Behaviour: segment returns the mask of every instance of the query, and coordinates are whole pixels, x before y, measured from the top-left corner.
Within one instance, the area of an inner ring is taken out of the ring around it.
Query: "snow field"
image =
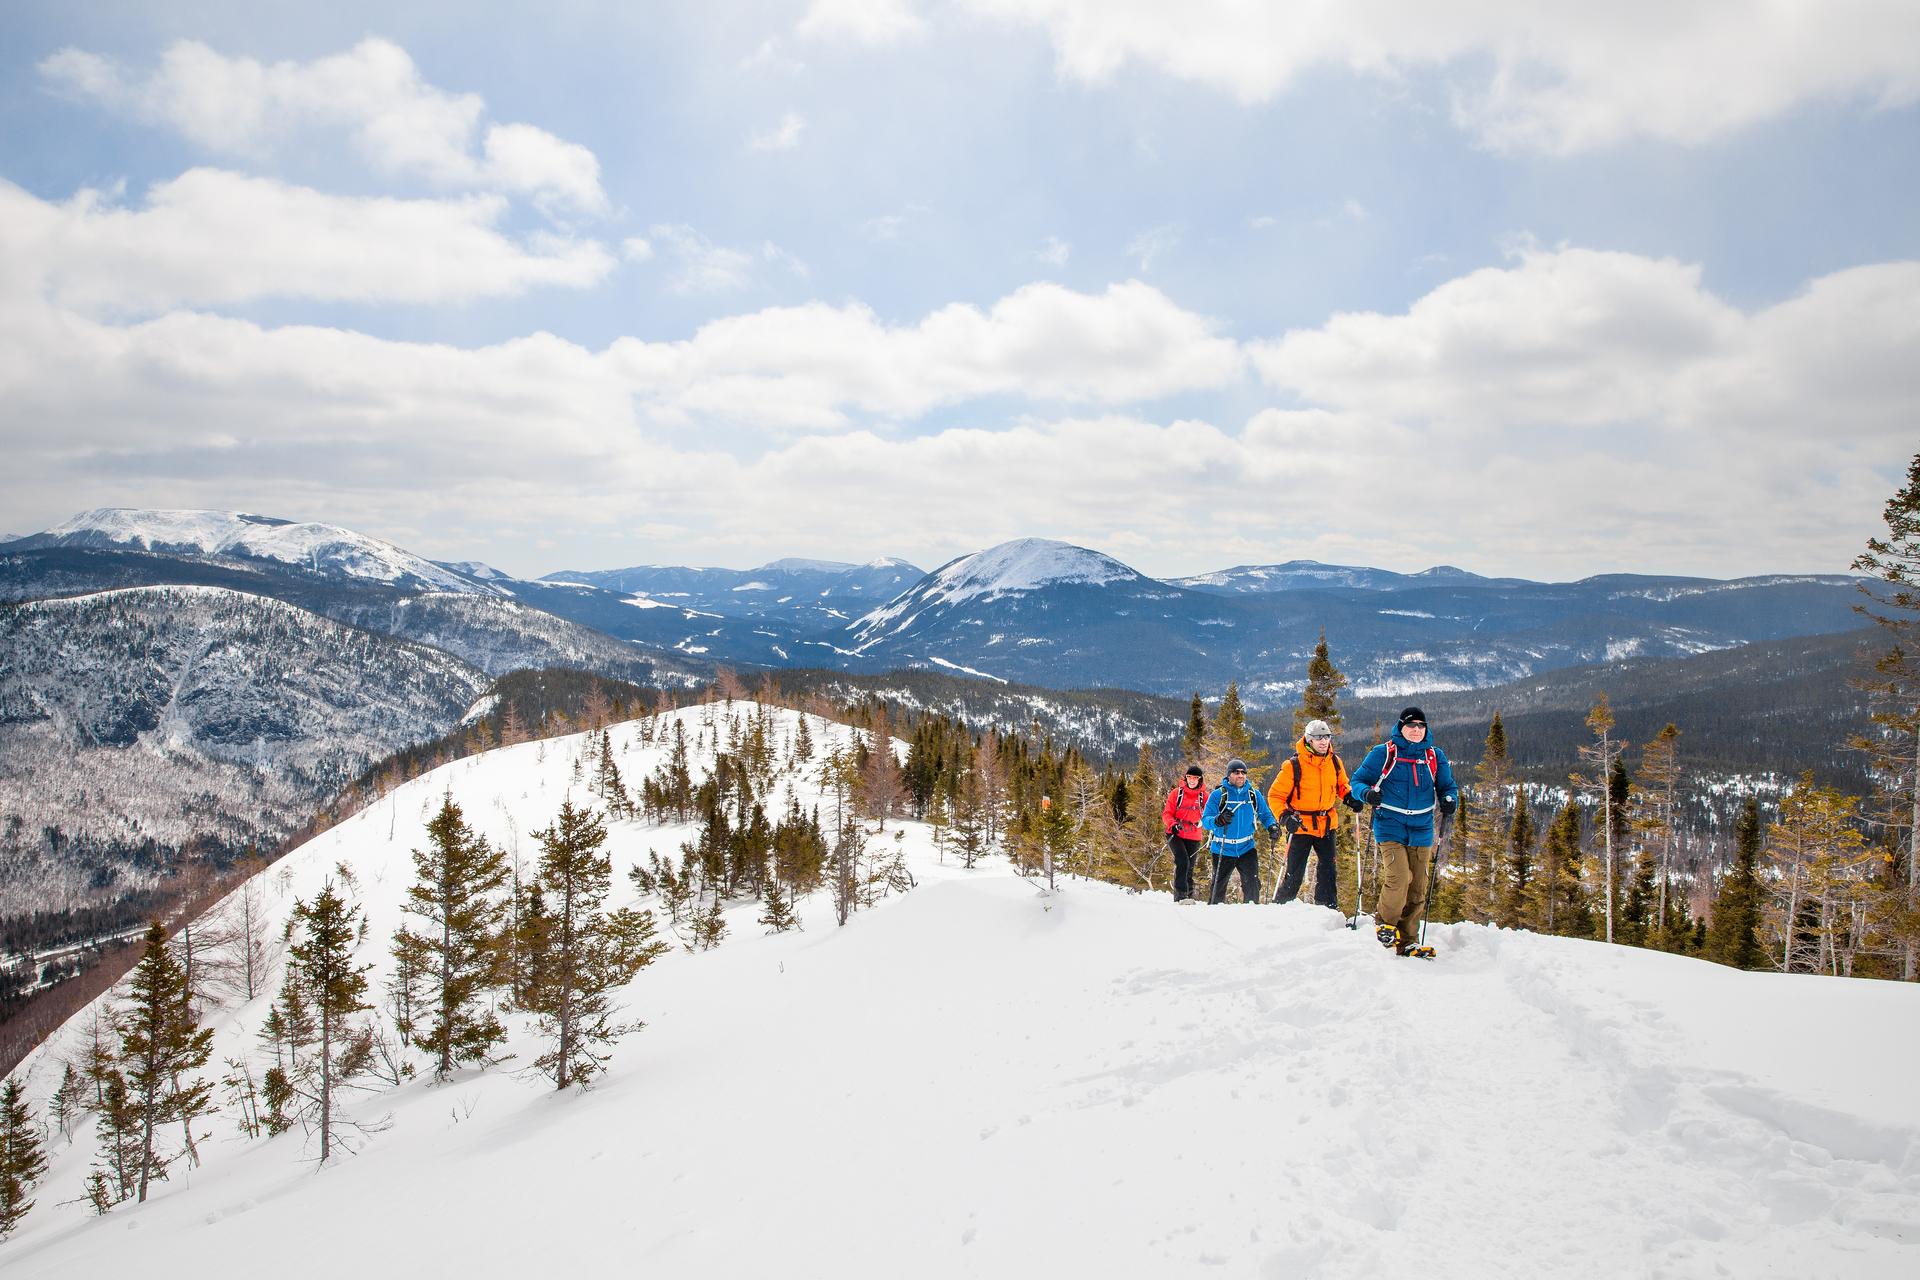
[[[300,1131],[247,1143],[220,1117],[203,1166],[98,1220],[74,1203],[94,1147],[87,1124],[57,1152],[38,1207],[0,1254],[8,1280],[143,1272],[151,1277],[396,1275],[975,1276],[1839,1276],[1911,1274],[1920,1260],[1920,1101],[1909,1083],[1920,1046],[1920,990],[1891,984],[1739,973],[1676,957],[1461,925],[1434,928],[1437,964],[1396,959],[1330,912],[1306,905],[1175,908],[1167,898],[1076,881],[1047,896],[994,859],[971,873],[936,859],[930,829],[909,822],[873,838],[903,841],[920,887],[836,928],[823,894],[804,904],[805,932],[766,938],[743,902],[717,951],[669,955],[635,979],[624,1004],[649,1027],[619,1044],[600,1085],[562,1095],[522,1068],[538,1052],[518,1019],[511,1064],[357,1097],[354,1114],[387,1127],[317,1174]],[[472,825],[528,862],[568,787],[584,737],[495,750],[418,779],[307,845],[268,874],[281,913],[346,861],[367,910],[375,992],[426,821],[449,787]],[[651,849],[674,853],[691,829],[609,823],[617,902],[631,895],[624,869]],[[254,1052],[265,998],[219,1012],[215,1058]],[[665,759],[665,739],[618,756],[630,786]],[[37,1106],[59,1073],[45,1055],[29,1064]],[[816,758],[849,731],[814,720]],[[693,743],[704,711],[679,711]]]

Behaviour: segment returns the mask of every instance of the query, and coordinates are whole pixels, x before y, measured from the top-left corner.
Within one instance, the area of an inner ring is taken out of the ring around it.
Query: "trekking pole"
[[[1425,946],[1425,936],[1434,895],[1435,885],[1439,876],[1447,837],[1443,835],[1436,841],[1428,879],[1418,941],[1418,945]]]

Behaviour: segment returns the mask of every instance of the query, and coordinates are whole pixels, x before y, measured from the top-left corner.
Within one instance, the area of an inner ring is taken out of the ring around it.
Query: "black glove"
[[[1284,828],[1289,837],[1298,834],[1302,824],[1299,815],[1294,812],[1290,811],[1281,818],[1280,826]]]
[[[1223,807],[1215,816],[1213,824],[1216,829],[1223,832],[1230,828],[1233,820],[1231,812]]]
[[[1171,838],[1177,836],[1179,825],[1177,823],[1166,828],[1166,835]]]
[[[1377,806],[1383,801],[1383,791],[1376,786],[1367,790],[1364,797],[1365,803],[1369,805]]]
[[[1440,814],[1450,816],[1456,812],[1458,805],[1457,795],[1441,796],[1438,802]]]
[[[1361,812],[1366,808],[1365,801],[1356,793],[1350,792],[1342,798],[1342,802],[1351,810],[1357,813]]]

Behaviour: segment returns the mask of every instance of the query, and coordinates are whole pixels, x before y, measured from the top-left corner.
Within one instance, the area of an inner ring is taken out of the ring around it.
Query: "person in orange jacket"
[[[1351,788],[1343,761],[1332,750],[1333,733],[1326,721],[1315,719],[1308,724],[1292,756],[1281,765],[1267,793],[1268,803],[1289,835],[1284,876],[1273,900],[1276,904],[1294,901],[1302,887],[1308,855],[1317,855],[1314,898],[1317,903],[1337,910],[1335,834],[1338,807]]]
[[[1188,768],[1185,775],[1170,792],[1163,806],[1163,825],[1174,860],[1173,893],[1176,902],[1193,900],[1193,865],[1204,835],[1200,822],[1210,791],[1204,784],[1204,771],[1196,764]]]

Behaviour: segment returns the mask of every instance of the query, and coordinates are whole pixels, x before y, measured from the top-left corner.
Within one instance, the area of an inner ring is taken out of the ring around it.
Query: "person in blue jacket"
[[[1249,784],[1247,764],[1237,757],[1229,762],[1226,779],[1209,797],[1202,815],[1202,826],[1210,832],[1210,848],[1215,862],[1209,904],[1223,903],[1231,875],[1238,871],[1244,901],[1251,904],[1261,901],[1257,861],[1257,830],[1262,826],[1272,835],[1281,827],[1263,795]]]
[[[1431,949],[1417,946],[1430,878],[1437,833],[1444,838],[1458,804],[1458,790],[1446,755],[1430,744],[1425,716],[1417,706],[1402,710],[1393,736],[1372,749],[1350,776],[1351,791],[1345,802],[1357,812],[1367,805],[1374,806],[1373,831],[1383,859],[1382,886],[1376,908],[1376,937],[1399,954],[1431,954]]]

